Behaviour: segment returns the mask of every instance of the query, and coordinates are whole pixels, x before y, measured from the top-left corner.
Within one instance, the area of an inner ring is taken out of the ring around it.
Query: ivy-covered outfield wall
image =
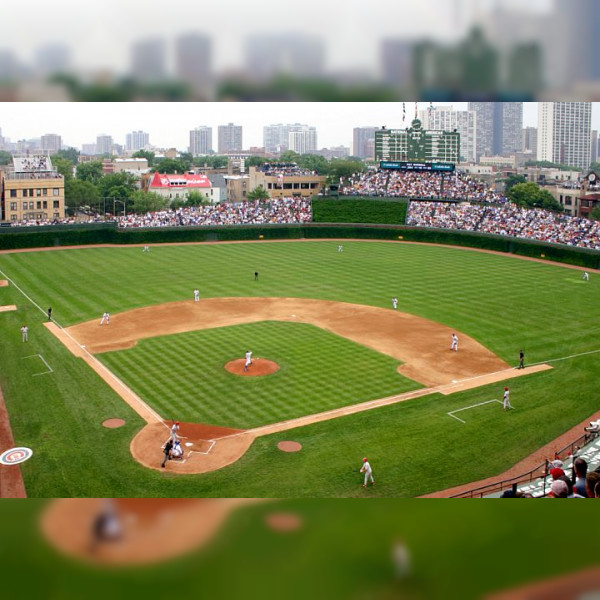
[[[100,244],[143,244],[246,240],[311,239],[334,238],[350,239],[407,241],[453,245],[478,248],[539,258],[591,268],[600,269],[600,251],[574,248],[560,245],[515,239],[504,236],[440,229],[428,229],[394,225],[335,223],[324,224],[312,223],[301,225],[275,225],[251,226],[127,229],[117,229],[114,224],[40,227],[32,228],[0,228],[0,249],[13,249]]]
[[[405,224],[408,205],[407,199],[401,199],[358,197],[336,199],[328,198],[313,199],[312,207],[313,211],[313,222],[318,223],[371,223],[397,225]]]

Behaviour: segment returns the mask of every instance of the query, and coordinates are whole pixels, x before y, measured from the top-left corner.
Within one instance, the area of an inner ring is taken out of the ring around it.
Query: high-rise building
[[[565,164],[573,167],[588,168],[590,163],[591,117],[592,102],[539,102],[538,107],[538,148],[537,157],[539,161],[549,161],[553,163]]]
[[[469,102],[469,110],[474,110],[477,116],[476,121],[477,138],[476,143],[476,161],[482,156],[510,155],[522,150],[523,102]]]
[[[382,40],[380,47],[380,61],[382,81],[386,84],[396,87],[410,85],[412,81],[414,42],[401,38],[395,39],[391,38]]]
[[[146,148],[149,144],[149,134],[145,132],[140,130],[141,131],[136,131],[126,134],[126,150],[129,152],[134,152]]]
[[[288,144],[289,150],[295,151],[299,154],[311,154],[316,152],[317,148],[317,132],[316,127],[304,125],[300,128],[290,130],[288,138],[289,140]]]
[[[325,58],[324,43],[319,37],[302,34],[286,34],[284,35],[261,35],[249,37],[245,44],[245,70],[251,77],[259,79],[268,79],[278,74],[288,74],[299,78],[318,77],[323,74]]]
[[[594,163],[598,161],[598,141],[599,143],[598,134],[598,130],[592,130],[591,135],[591,150],[590,163]]]
[[[104,134],[97,135],[96,146],[96,155],[102,155],[106,154],[108,155],[112,155],[114,145],[112,136]]]
[[[190,135],[189,152],[194,156],[200,156],[209,154],[212,150],[212,127],[204,126],[200,126],[190,131]]]
[[[537,136],[538,132],[537,127],[533,127],[525,127],[522,132],[523,135],[522,140],[522,152],[533,154],[532,155],[537,158]]]
[[[155,81],[164,79],[166,76],[166,46],[164,40],[157,38],[150,38],[135,43],[132,47],[131,52],[132,61],[131,74],[134,79],[144,81]]]
[[[355,127],[353,130],[353,138],[352,155],[359,158],[374,158],[374,145],[375,131],[376,127],[366,126],[368,127]]]
[[[42,75],[51,75],[57,73],[67,73],[71,68],[71,50],[66,44],[60,43],[50,43],[40,46],[35,53],[35,65],[36,71]]]
[[[305,124],[296,123],[294,124],[274,124],[263,127],[263,145],[266,153],[280,153],[290,149],[289,144],[289,134],[293,131],[301,132],[306,130],[309,126]]]
[[[423,110],[419,112],[419,117],[422,122],[424,129],[430,131],[447,131],[452,132],[457,131],[460,135],[460,143],[461,161],[476,162],[476,115],[475,111],[469,110],[456,110],[451,106],[438,106],[432,109]]]
[[[206,87],[210,80],[211,76],[211,41],[209,37],[198,33],[191,33],[177,38],[175,45],[175,71],[177,76],[184,81],[189,83],[197,89]]]
[[[59,151],[62,147],[62,140],[60,135],[54,134],[46,134],[41,137],[41,149],[46,152],[53,154]]]
[[[220,125],[218,128],[218,154],[226,154],[230,152],[238,152],[242,150],[243,146],[243,137],[242,126],[235,125],[232,123],[225,125]]]

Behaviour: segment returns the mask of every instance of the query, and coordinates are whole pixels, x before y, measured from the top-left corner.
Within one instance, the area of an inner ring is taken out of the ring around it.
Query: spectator
[[[576,476],[576,480],[574,485],[574,489],[576,493],[583,497],[587,497],[586,486],[586,478],[588,466],[587,462],[582,458],[579,457],[574,460],[573,466],[574,468],[574,473]]]

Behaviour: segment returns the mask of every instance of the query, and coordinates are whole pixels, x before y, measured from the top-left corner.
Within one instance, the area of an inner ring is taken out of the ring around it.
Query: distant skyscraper
[[[564,164],[585,169],[589,167],[590,161],[591,117],[592,104],[588,102],[539,102],[538,107],[538,160]]]
[[[81,149],[81,154],[84,155],[88,156],[92,156],[96,154],[97,145],[94,143],[83,143]]]
[[[301,132],[306,130],[309,126],[305,124],[296,123],[294,124],[280,124],[264,126],[263,129],[263,145],[267,153],[276,153],[285,151],[289,149],[289,136],[290,132],[295,131]]]
[[[537,127],[527,127],[523,129],[523,137],[522,150],[523,152],[530,153],[537,159],[537,136],[538,132]]]
[[[208,154],[212,149],[212,127],[205,126],[201,126],[190,131],[190,135],[189,152],[194,156],[200,156]]]
[[[211,41],[209,37],[201,34],[191,33],[180,37],[176,40],[175,47],[175,68],[177,76],[181,79],[193,85],[196,89],[204,87],[209,83],[211,76]]]
[[[261,79],[267,79],[281,73],[287,74],[301,78],[322,76],[323,72],[325,59],[324,42],[319,37],[301,34],[288,34],[284,35],[252,36],[246,40],[245,49],[245,70],[250,76]]]
[[[126,150],[130,152],[134,152],[142,149],[149,145],[149,134],[145,132],[141,131],[136,131],[126,134]]]
[[[353,130],[353,138],[352,155],[361,158],[374,158],[374,145],[375,131],[376,127],[355,127]]]
[[[482,156],[509,155],[522,150],[523,102],[469,102],[469,110],[474,110],[477,116],[476,122],[477,138],[476,149],[477,161]]]
[[[218,128],[218,154],[226,154],[229,152],[240,152],[243,148],[243,139],[242,126],[238,126],[231,123],[227,125],[220,125]]]
[[[591,135],[591,149],[590,164],[598,161],[598,130],[592,130]]]
[[[103,155],[105,154],[112,155],[113,149],[113,140],[112,136],[104,134],[97,135],[96,148],[96,155]]]
[[[289,150],[295,151],[299,154],[311,154],[316,152],[317,148],[317,131],[315,127],[305,125],[300,129],[294,129],[289,132]]]
[[[389,85],[397,87],[412,84],[412,78],[414,42],[404,39],[386,39],[381,42],[380,49],[380,57],[381,73],[383,82]]]
[[[35,67],[38,72],[43,75],[50,75],[56,73],[65,73],[69,71],[71,67],[71,50],[66,44],[58,43],[50,43],[40,46],[35,53]]]
[[[472,162],[476,162],[476,112],[471,110],[465,111],[454,110],[453,106],[438,106],[433,109],[429,109],[420,111],[419,116],[425,130],[432,131],[457,131],[460,135],[460,146],[461,160]]]
[[[62,140],[60,135],[54,134],[46,134],[41,137],[41,149],[52,154],[58,152],[62,147]]]
[[[21,73],[21,68],[13,51],[8,49],[0,50],[0,79],[10,81],[18,78]]]
[[[157,38],[153,38],[140,41],[134,44],[131,51],[132,61],[131,74],[135,79],[143,81],[152,81],[164,79],[166,76],[166,46],[164,40]]]

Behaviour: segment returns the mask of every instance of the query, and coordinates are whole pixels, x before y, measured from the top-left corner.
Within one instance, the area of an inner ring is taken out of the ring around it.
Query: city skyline
[[[3,117],[0,126],[3,137],[14,143],[20,140],[40,138],[45,135],[54,134],[61,136],[63,147],[70,146],[80,150],[84,144],[93,143],[102,133],[111,136],[116,144],[125,144],[127,134],[137,131],[148,132],[150,144],[159,148],[176,148],[181,151],[188,151],[191,131],[201,126],[213,127],[213,147],[219,126],[229,123],[243,126],[244,149],[263,146],[263,127],[272,124],[303,123],[317,128],[318,134],[318,148],[342,146],[352,148],[353,128],[371,126],[401,129],[409,126],[415,113],[415,102],[406,102],[404,113],[403,102],[378,103],[131,103],[0,103]],[[537,103],[524,103],[523,126],[537,127]],[[592,104],[592,129],[600,129],[600,113],[597,102]],[[456,110],[467,110],[467,103],[433,103],[434,107],[451,104]],[[428,102],[418,102],[418,111],[429,108]]]

